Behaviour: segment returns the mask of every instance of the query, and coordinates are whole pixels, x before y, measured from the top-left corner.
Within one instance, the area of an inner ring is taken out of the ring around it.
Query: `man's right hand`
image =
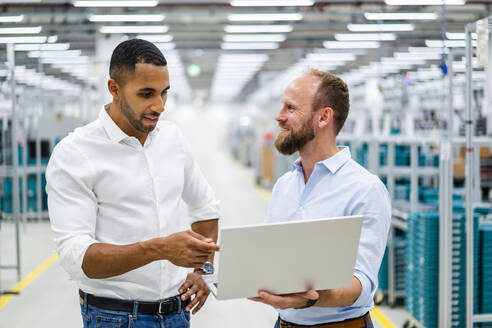
[[[197,268],[202,266],[205,262],[213,257],[213,253],[219,250],[219,246],[215,244],[211,238],[207,238],[191,230],[187,230],[170,235],[166,237],[159,238],[159,243],[163,245],[159,247],[162,258],[168,260],[177,266]]]

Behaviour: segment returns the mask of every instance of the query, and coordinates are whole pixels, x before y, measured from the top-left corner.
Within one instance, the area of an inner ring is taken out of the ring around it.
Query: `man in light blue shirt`
[[[271,305],[279,310],[279,318],[275,327],[308,327],[314,325],[318,327],[373,327],[369,313],[374,306],[373,297],[377,289],[377,276],[385,249],[391,217],[391,207],[389,195],[385,187],[378,177],[372,174],[351,159],[350,150],[346,147],[336,147],[336,136],[343,126],[349,111],[349,97],[347,85],[335,75],[312,69],[309,73],[293,81],[287,88],[282,98],[282,107],[276,117],[281,130],[275,141],[276,148],[287,156],[299,150],[300,158],[295,162],[292,170],[284,174],[276,183],[274,187],[267,217],[267,222],[293,221],[353,215],[364,215],[361,237],[351,286],[345,288],[326,290],[312,290],[302,293],[283,295],[274,295],[264,291],[259,291],[259,296],[252,299]],[[291,263],[284,263],[287,271],[290,266],[296,266],[294,258]],[[323,260],[323,254],[306,254],[306,256],[316,256]]]

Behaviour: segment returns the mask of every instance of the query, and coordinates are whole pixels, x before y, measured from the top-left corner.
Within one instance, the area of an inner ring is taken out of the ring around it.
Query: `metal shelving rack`
[[[365,138],[363,142],[352,136],[339,136],[340,141],[351,142],[353,150],[362,143],[366,143],[368,147],[367,165],[369,170],[378,174],[386,175],[388,188],[394,200],[395,181],[394,177],[398,175],[405,175],[410,176],[410,200],[408,208],[409,212],[418,210],[418,175],[439,175],[439,247],[440,251],[439,260],[439,275],[438,326],[444,328],[452,327],[452,240],[453,198],[453,153],[458,146],[466,146],[466,174],[467,178],[466,199],[467,204],[466,208],[467,220],[466,227],[467,241],[467,314],[467,328],[473,327],[473,322],[492,322],[492,314],[473,315],[473,257],[468,255],[473,253],[473,197],[478,197],[480,178],[480,163],[479,154],[480,146],[492,146],[492,141],[491,137],[475,137],[471,140],[471,102],[471,72],[471,55],[467,57],[469,61],[467,69],[467,115],[466,122],[467,134],[465,138],[453,136],[453,61],[456,55],[462,55],[462,51],[452,49],[447,58],[449,71],[448,76],[447,120],[448,129],[438,139],[414,138],[392,136],[391,138],[373,137]],[[389,304],[394,304],[395,298],[399,296],[395,289],[394,280],[394,253],[390,242],[396,229],[406,231],[405,215],[407,211],[401,211],[395,210],[393,215],[388,244],[388,298]],[[439,146],[440,154],[439,169],[418,167],[418,153],[417,149],[419,144],[429,143]],[[410,167],[398,167],[394,165],[394,145],[405,144],[410,145]],[[384,167],[379,167],[378,154],[378,145],[385,142],[388,146],[388,165]],[[489,63],[492,63],[492,37],[489,37]],[[488,73],[488,83],[492,84],[492,70],[489,64]],[[419,322],[414,319],[411,325],[420,326]],[[491,30],[491,19],[489,19],[489,36]],[[471,41],[471,27],[467,35]],[[492,87],[489,86],[489,95],[492,95]]]
[[[49,217],[47,211],[42,211],[42,197],[41,176],[47,166],[41,164],[41,142],[39,132],[39,126],[35,125],[35,144],[36,160],[35,165],[27,166],[27,134],[25,130],[19,135],[19,127],[21,122],[25,123],[27,111],[23,110],[19,111],[18,94],[18,88],[16,84],[15,67],[15,44],[7,44],[8,72],[10,106],[9,110],[1,114],[2,128],[2,164],[0,167],[0,176],[2,180],[8,178],[12,178],[12,214],[6,215],[1,213],[5,222],[7,220],[14,222],[15,226],[15,264],[4,264],[0,262],[0,270],[16,270],[17,276],[17,281],[21,279],[22,272],[21,261],[20,230],[20,224],[25,222],[29,219],[41,221],[43,219]],[[36,175],[37,191],[37,211],[29,211],[27,204],[27,196],[28,192],[27,181],[28,175]],[[23,154],[23,166],[19,165],[18,141],[24,141]],[[10,150],[11,165],[7,164],[7,150]],[[10,130],[10,144],[7,144],[7,129]],[[42,106],[42,93],[40,99],[36,100],[39,106]],[[4,291],[0,290],[0,294],[5,293],[13,293],[10,291]],[[23,212],[20,214],[20,207],[22,201]],[[22,185],[19,184],[19,177],[22,177]],[[22,190],[22,199],[19,198],[20,190]],[[42,64],[40,63],[40,71],[42,71]]]
[[[465,25],[466,47],[466,119],[465,123],[466,143],[466,164],[465,168],[467,179],[465,180],[466,196],[466,328],[472,328],[474,323],[485,322],[492,322],[492,313],[474,314],[474,278],[473,274],[474,266],[474,226],[473,213],[474,191],[480,180],[474,179],[476,175],[477,159],[477,146],[484,145],[490,146],[492,143],[492,138],[487,138],[480,140],[473,136],[474,132],[474,122],[472,114],[472,75],[473,71],[472,60],[473,55],[472,40],[472,33],[476,31],[477,26],[477,22]],[[490,101],[489,106],[492,98],[492,15],[484,20],[488,27],[488,62],[486,75],[487,79],[485,97],[485,102]]]
[[[15,232],[16,236],[15,240],[16,246],[16,263],[13,265],[4,265],[0,264],[0,269],[15,269],[17,272],[17,279],[21,280],[21,265],[20,242],[20,222],[21,218],[20,215],[19,184],[19,176],[18,153],[18,149],[17,145],[18,141],[17,134],[18,123],[16,106],[17,102],[15,76],[15,57],[14,44],[7,44],[7,55],[9,67],[9,72],[11,87],[11,124],[12,170],[12,183],[13,219],[15,223]],[[5,124],[2,130],[6,128]]]

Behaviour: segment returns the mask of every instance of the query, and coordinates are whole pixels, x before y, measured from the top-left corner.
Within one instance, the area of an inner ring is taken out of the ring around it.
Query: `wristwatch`
[[[215,271],[214,265],[210,261],[206,261],[203,266],[194,270],[195,272],[199,270],[203,272],[206,275],[210,275],[214,273]]]

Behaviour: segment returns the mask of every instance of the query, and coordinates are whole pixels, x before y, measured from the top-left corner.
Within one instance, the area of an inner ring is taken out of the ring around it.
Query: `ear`
[[[324,128],[329,125],[333,123],[334,112],[332,108],[330,107],[325,107],[319,110],[318,126],[321,128]]]
[[[115,99],[119,99],[119,94],[120,96],[121,90],[119,84],[113,79],[109,79],[108,82],[108,89],[110,93],[113,97]]]

